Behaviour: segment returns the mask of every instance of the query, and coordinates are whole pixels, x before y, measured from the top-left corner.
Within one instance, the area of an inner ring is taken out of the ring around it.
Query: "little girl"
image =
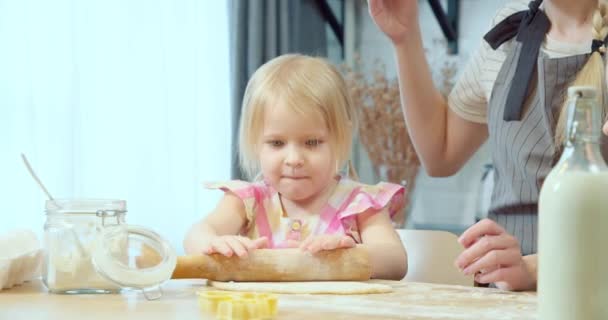
[[[374,186],[362,184],[339,175],[339,168],[343,167],[349,156],[357,121],[343,78],[334,66],[319,58],[289,54],[271,60],[258,69],[249,81],[244,95],[240,127],[239,152],[242,169],[256,182],[232,181],[208,184],[207,188],[220,189],[226,193],[214,211],[190,229],[184,241],[185,251],[190,254],[202,254],[218,253],[228,256],[246,257],[249,251],[259,248],[289,248],[298,247],[313,254],[319,251],[359,246],[369,250],[373,278],[402,280],[407,270],[407,256],[399,237],[393,228],[390,217],[403,207],[404,188],[398,184],[380,183]]]

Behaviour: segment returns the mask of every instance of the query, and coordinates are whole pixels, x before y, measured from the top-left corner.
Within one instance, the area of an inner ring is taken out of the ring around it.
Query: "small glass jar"
[[[43,261],[42,278],[44,283],[50,292],[57,293],[113,293],[120,291],[120,286],[101,276],[96,270],[92,260],[93,253],[97,245],[97,237],[104,226],[112,225],[125,231],[126,202],[121,200],[47,200],[45,205],[47,217],[44,227],[45,237],[44,241],[45,257]]]
[[[166,240],[153,231],[141,226],[125,224],[126,202],[122,200],[73,200],[47,200],[46,205],[47,219],[44,228],[45,232],[43,270],[42,277],[44,283],[50,292],[74,294],[85,293],[114,293],[124,289],[141,290],[148,300],[157,299],[162,295],[160,285],[171,278],[177,260],[175,252]]]

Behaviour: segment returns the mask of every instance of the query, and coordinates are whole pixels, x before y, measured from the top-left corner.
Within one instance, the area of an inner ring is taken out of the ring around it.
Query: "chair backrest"
[[[406,249],[408,258],[408,271],[404,280],[408,281],[473,286],[474,282],[472,276],[464,276],[454,265],[455,258],[464,250],[457,241],[457,236],[451,232],[432,230],[422,230],[396,229]]]

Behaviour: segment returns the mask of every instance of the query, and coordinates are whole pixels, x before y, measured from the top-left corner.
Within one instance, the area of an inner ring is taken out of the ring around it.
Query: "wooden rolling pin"
[[[369,280],[371,276],[371,268],[367,251],[362,248],[353,248],[324,251],[314,254],[303,252],[299,249],[260,249],[250,252],[248,258],[240,258],[236,256],[228,257],[218,254],[182,256],[178,257],[177,264],[172,276],[173,279],[198,278],[219,281],[238,281],[243,282],[262,281],[266,282],[285,281],[362,281]]]

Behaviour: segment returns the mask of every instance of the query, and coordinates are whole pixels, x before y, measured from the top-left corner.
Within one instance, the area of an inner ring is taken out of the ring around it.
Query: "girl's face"
[[[329,133],[323,121],[313,116],[298,114],[282,104],[267,106],[263,126],[259,151],[259,157],[261,169],[264,179],[284,197],[295,202],[303,202],[313,199],[331,186],[336,173],[336,160],[331,149]]]

